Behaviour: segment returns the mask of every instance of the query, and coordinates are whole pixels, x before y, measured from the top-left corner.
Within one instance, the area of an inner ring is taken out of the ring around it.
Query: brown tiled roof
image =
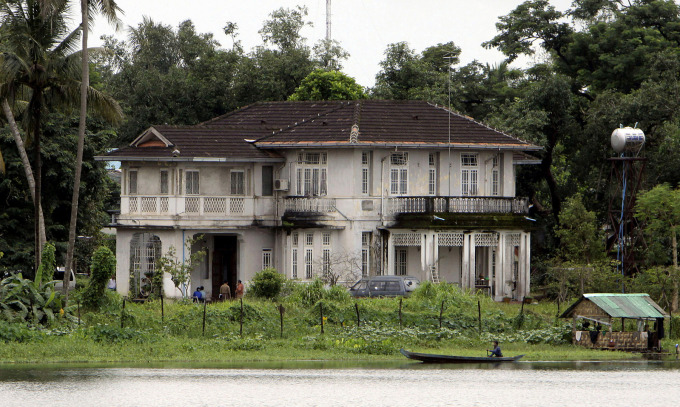
[[[449,146],[467,148],[493,148],[526,151],[539,149],[538,147],[481,124],[468,117],[457,114],[446,109],[423,101],[399,101],[363,100],[359,101],[312,101],[260,102],[194,126],[154,126],[154,128],[174,146],[168,147],[141,147],[129,146],[107,154],[108,158],[172,158],[174,149],[180,150],[179,159],[192,157],[199,158],[223,158],[228,160],[249,159],[279,159],[279,155],[268,149],[313,145],[324,146],[382,145],[391,146]],[[350,140],[353,125],[358,126],[358,135]]]
[[[281,157],[274,152],[258,148],[253,143],[245,140],[254,140],[263,135],[262,131],[249,129],[238,129],[225,127],[205,126],[169,126],[165,125],[153,127],[174,145],[167,147],[140,147],[128,146],[109,153],[106,157],[115,158],[152,158],[167,159],[174,158],[178,160],[197,157],[218,159],[223,158],[231,160],[277,160]],[[179,150],[179,154],[173,154],[174,150]]]
[[[352,125],[357,124],[359,132],[356,142],[360,144],[413,145],[435,145],[460,147],[481,148],[511,148],[521,150],[535,150],[537,147],[477,122],[471,118],[454,113],[445,108],[422,101],[398,101],[364,100],[365,101],[337,102],[337,107],[315,116],[311,115],[304,121],[299,121],[287,128],[258,140],[257,146],[279,147],[309,144],[331,144],[335,145],[350,144],[350,134]]]

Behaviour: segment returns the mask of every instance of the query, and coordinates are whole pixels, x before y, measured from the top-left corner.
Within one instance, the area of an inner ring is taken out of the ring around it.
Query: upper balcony
[[[274,197],[216,196],[206,196],[202,195],[192,196],[144,195],[122,195],[121,200],[121,217],[130,216],[142,218],[168,218],[176,216],[183,218],[223,219],[228,218],[235,220],[251,220],[255,217],[271,217],[275,215]]]
[[[388,216],[394,216],[398,214],[413,213],[455,213],[478,214],[514,214],[523,215],[528,213],[528,198],[496,197],[407,197],[401,197],[389,197],[382,199],[378,197],[363,197],[341,198],[319,197],[288,197],[284,199],[281,212],[329,214],[335,211],[345,215],[360,212],[367,215],[371,212],[378,213],[384,204],[384,214]]]
[[[528,198],[498,197],[467,197],[391,197],[386,199],[386,214],[393,215],[400,213],[458,213],[481,214],[517,214],[522,215],[528,213]]]

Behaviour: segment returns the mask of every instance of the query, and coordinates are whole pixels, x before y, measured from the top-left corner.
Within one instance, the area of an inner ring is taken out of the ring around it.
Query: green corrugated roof
[[[571,312],[582,300],[587,299],[591,301],[600,308],[612,318],[662,318],[669,315],[650,298],[648,294],[625,294],[597,293],[595,294],[584,294],[582,298],[570,307],[563,313],[562,317],[566,317],[570,316]]]

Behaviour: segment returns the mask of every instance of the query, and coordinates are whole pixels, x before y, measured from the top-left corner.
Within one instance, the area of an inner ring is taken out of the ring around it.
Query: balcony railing
[[[299,212],[311,212],[328,213],[336,211],[336,200],[333,198],[318,198],[314,197],[312,198],[286,198],[284,201],[284,211]]]
[[[474,197],[392,197],[387,199],[386,214],[407,213],[429,213],[438,212],[461,213],[489,213],[512,214],[524,214],[528,213],[527,198]]]
[[[121,199],[121,213],[138,214],[146,215],[150,214],[167,215],[186,215],[225,216],[229,215],[236,216],[252,216],[254,212],[253,198],[247,197],[219,196],[190,196],[180,197],[158,196],[123,196]]]

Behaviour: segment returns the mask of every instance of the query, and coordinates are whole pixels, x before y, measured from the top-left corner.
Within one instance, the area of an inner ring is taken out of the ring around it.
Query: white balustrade
[[[253,198],[221,196],[192,196],[180,197],[158,196],[123,196],[121,199],[123,214],[135,214],[146,215],[150,214],[167,215],[207,216],[216,215],[235,215],[252,216],[254,209]]]
[[[402,213],[416,213],[439,212],[462,213],[503,213],[526,214],[528,210],[527,202],[526,198],[471,197],[392,197],[387,200],[386,212],[389,214]]]

